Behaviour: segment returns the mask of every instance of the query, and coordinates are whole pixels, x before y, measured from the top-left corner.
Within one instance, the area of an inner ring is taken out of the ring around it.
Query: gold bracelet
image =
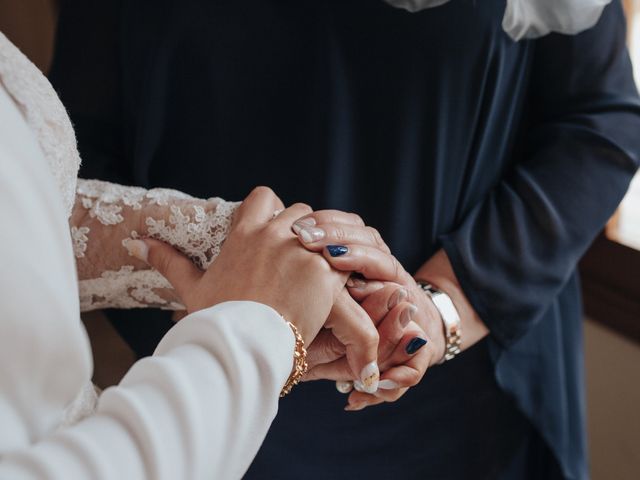
[[[304,340],[295,325],[288,321],[287,323],[293,332],[296,340],[294,354],[294,362],[293,369],[288,379],[281,392],[280,397],[283,397],[289,393],[293,387],[297,385],[308,370],[307,355],[307,351],[305,347]]]

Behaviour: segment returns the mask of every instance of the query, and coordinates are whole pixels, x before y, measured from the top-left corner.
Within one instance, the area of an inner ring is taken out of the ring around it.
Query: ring
[[[283,212],[283,210],[279,209],[277,210],[275,210],[273,214],[272,219],[275,219],[279,214]]]

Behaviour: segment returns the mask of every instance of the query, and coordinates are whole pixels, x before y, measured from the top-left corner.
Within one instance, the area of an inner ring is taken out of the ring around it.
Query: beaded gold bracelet
[[[293,332],[296,340],[294,354],[294,362],[293,369],[281,392],[280,397],[283,397],[289,393],[293,387],[297,385],[308,370],[307,355],[307,351],[305,347],[304,340],[295,325],[288,321],[287,323]]]

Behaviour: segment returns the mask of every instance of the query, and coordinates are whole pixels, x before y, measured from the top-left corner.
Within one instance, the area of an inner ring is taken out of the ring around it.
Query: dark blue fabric
[[[619,1],[612,3],[596,27],[578,36],[551,35],[539,40],[513,43],[501,29],[505,0],[453,0],[440,7],[412,14],[376,0],[221,0],[131,1],[87,22],[87,7],[63,8],[59,47],[52,77],[75,122],[85,162],[83,175],[149,186],[169,186],[197,195],[239,199],[258,183],[271,186],[286,202],[303,201],[317,208],[335,208],[357,212],[380,232],[408,271],[414,270],[443,246],[470,301],[492,331],[491,337],[453,362],[434,369],[397,404],[348,415],[339,410],[344,401],[328,383],[304,385],[282,402],[281,412],[247,478],[349,478],[360,474],[372,478],[493,478],[517,447],[518,432],[527,428],[513,406],[523,412],[559,460],[566,478],[587,478],[581,313],[576,263],[617,205],[640,161],[640,106],[625,46],[624,19]],[[96,44],[102,48],[97,59],[90,56]],[[87,35],[71,35],[84,27]]]

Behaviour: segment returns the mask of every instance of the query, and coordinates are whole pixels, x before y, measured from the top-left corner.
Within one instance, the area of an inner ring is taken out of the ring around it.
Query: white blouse
[[[234,479],[242,477],[261,444],[277,411],[278,395],[291,370],[294,336],[277,313],[265,305],[249,302],[228,302],[187,316],[164,337],[153,356],[137,362],[118,386],[104,390],[95,412],[73,426],[64,428],[65,413],[91,379],[92,365],[89,341],[79,318],[78,285],[67,220],[69,203],[58,183],[76,167],[60,166],[68,172],[52,171],[36,132],[26,123],[24,106],[14,94],[9,95],[0,57],[0,478],[5,479]]]
[[[612,0],[507,0],[502,25],[505,32],[515,41],[527,38],[537,38],[553,32],[565,34],[576,34],[595,26],[604,9]],[[453,0],[383,0],[391,5],[412,12],[417,12],[425,9],[438,7]],[[482,2],[480,1],[477,6],[480,7]]]

